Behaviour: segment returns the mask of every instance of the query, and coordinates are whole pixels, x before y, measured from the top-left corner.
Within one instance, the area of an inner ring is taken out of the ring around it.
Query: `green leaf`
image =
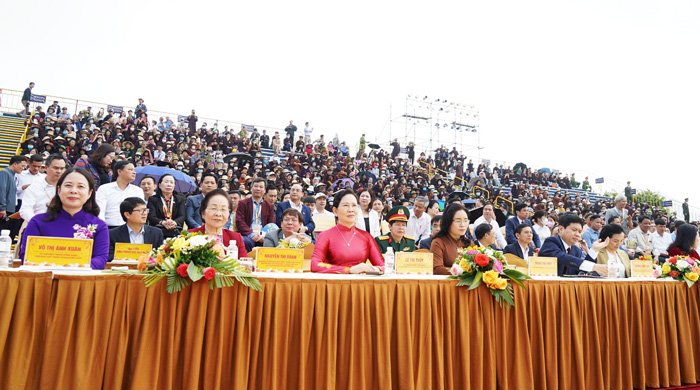
[[[199,280],[203,277],[203,274],[201,268],[194,264],[194,262],[190,262],[188,266],[187,271],[188,275],[193,282],[195,282]]]
[[[694,282],[690,280],[686,277],[685,278],[685,274],[684,273],[683,279],[686,283],[689,288],[692,287],[695,282]]]
[[[504,270],[504,273],[512,278],[520,280],[531,280],[531,277],[519,271],[515,270]]]
[[[469,285],[473,282],[473,278],[462,278],[464,279],[460,279],[456,286],[464,286]]]
[[[482,282],[482,277],[483,273],[480,271],[478,271],[474,277],[474,278],[468,290],[471,290],[477,288]]]

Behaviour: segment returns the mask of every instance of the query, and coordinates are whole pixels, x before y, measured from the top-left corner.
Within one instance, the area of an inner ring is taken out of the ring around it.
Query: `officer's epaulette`
[[[388,240],[389,238],[389,236],[387,235],[383,235],[385,236],[379,236],[378,239],[381,240]]]
[[[412,236],[405,235],[404,238],[410,240],[414,240],[415,242],[415,238]]]

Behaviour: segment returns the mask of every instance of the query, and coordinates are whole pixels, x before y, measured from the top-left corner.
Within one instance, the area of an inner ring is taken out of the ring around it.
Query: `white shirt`
[[[16,175],[16,180],[17,188],[16,197],[18,200],[23,199],[23,196],[26,190],[22,190],[23,186],[28,184],[30,185],[34,183],[38,183],[42,182],[46,175],[45,174],[37,173],[36,175],[32,175],[29,170],[25,170]]]
[[[145,242],[145,228],[146,227],[142,226],[141,230],[138,234],[136,233],[127,225],[127,229],[129,234],[130,243],[135,244],[144,244]]]
[[[405,235],[414,237],[413,238],[417,241],[421,240],[430,236],[431,221],[431,217],[425,212],[423,212],[420,218],[416,217],[414,210],[410,210],[410,214],[407,226]]]
[[[38,182],[31,185],[25,190],[22,205],[19,211],[21,218],[28,222],[34,216],[38,214],[45,213],[48,205],[55,195],[56,193],[56,187],[49,184],[45,179],[40,182]]]
[[[300,201],[298,205],[296,205],[290,200],[289,199],[290,207],[291,208],[298,210],[300,212],[302,212],[303,207],[301,206],[303,205],[301,201]]]
[[[521,250],[523,254],[523,258],[529,266],[529,247],[522,247],[518,241],[518,244],[521,248]]]
[[[333,213],[329,211],[324,209],[322,212],[319,212],[315,206],[312,211],[312,217],[318,214],[322,214],[333,215]]]
[[[636,253],[642,253],[646,250],[651,250],[654,256],[658,255],[655,249],[654,237],[652,236],[650,232],[645,233],[638,227],[629,232],[628,239],[636,242]]]
[[[664,232],[663,236],[659,235],[657,231],[652,234],[654,245],[654,251],[657,255],[663,252],[667,252],[668,247],[673,241],[670,233]]]
[[[537,235],[539,236],[541,245],[543,243],[545,239],[551,236],[551,232],[547,225],[540,226],[539,224],[535,223],[534,225],[533,223],[533,228]]]
[[[490,223],[496,235],[496,240],[501,249],[503,249],[508,245],[496,220],[492,220]],[[482,216],[475,221],[474,225],[474,229],[481,224],[488,223],[485,218]]]
[[[126,223],[120,215],[120,205],[125,198],[132,197],[138,197],[144,200],[144,193],[142,189],[136,185],[130,184],[122,191],[116,182],[111,182],[100,186],[97,191],[96,196],[96,201],[100,209],[99,218],[103,220],[109,226],[120,226]]]
[[[623,263],[622,263],[617,250],[612,253],[608,250],[608,260],[612,259],[616,262],[617,274],[617,278],[625,278],[627,277],[626,273],[626,269]]]

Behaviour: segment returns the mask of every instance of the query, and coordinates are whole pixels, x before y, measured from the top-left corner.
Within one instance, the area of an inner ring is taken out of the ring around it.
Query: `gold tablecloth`
[[[147,289],[139,276],[106,274],[90,276],[0,272],[0,384],[3,389],[218,389],[334,389],[625,389],[668,386],[697,382],[700,375],[700,289],[677,282],[527,281],[527,291],[515,287],[516,308],[499,308],[485,289],[456,288],[453,280],[372,279],[262,278],[263,292],[251,291],[241,285],[210,291],[207,283],[200,282],[178,294],[166,294],[163,283]]]

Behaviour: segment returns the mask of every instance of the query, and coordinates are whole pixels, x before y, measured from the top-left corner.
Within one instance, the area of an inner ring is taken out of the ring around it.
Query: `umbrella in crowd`
[[[367,146],[369,146],[369,148],[374,149],[379,149],[381,148],[380,145],[379,145],[375,143],[371,143]]]
[[[483,215],[483,207],[479,207],[469,211],[469,215],[470,223],[474,223],[477,219]],[[494,213],[499,226],[505,226],[506,220],[507,219],[503,212],[498,208],[494,208]]]
[[[188,175],[179,170],[175,170],[170,168],[151,165],[136,168],[136,178],[131,184],[139,185],[141,179],[145,176],[150,176],[154,178],[157,183],[160,177],[167,174],[171,174],[175,179],[175,192],[186,193],[194,191],[197,187],[193,179]]]
[[[469,195],[462,191],[455,191],[451,193],[450,194],[450,198],[458,197],[462,200],[469,198]]]
[[[527,168],[527,167],[524,163],[520,162],[515,165],[512,170],[514,172],[517,174],[522,174]]]
[[[551,170],[550,169],[545,167],[546,168],[542,168],[541,167],[540,172],[548,173],[546,174],[551,174]]]
[[[335,181],[331,186],[331,190],[335,189],[336,187],[341,188],[345,187],[346,186],[352,187],[354,185],[354,181],[351,179],[347,178],[343,178]]]
[[[233,158],[237,158],[238,161],[249,161],[251,165],[254,163],[254,159],[250,154],[246,153],[239,152],[235,152],[227,155],[223,159],[225,163],[230,163]]]
[[[362,171],[358,176],[358,180],[362,180],[364,178],[372,178],[374,183],[375,183],[377,182],[377,178],[374,174],[369,171]]]

